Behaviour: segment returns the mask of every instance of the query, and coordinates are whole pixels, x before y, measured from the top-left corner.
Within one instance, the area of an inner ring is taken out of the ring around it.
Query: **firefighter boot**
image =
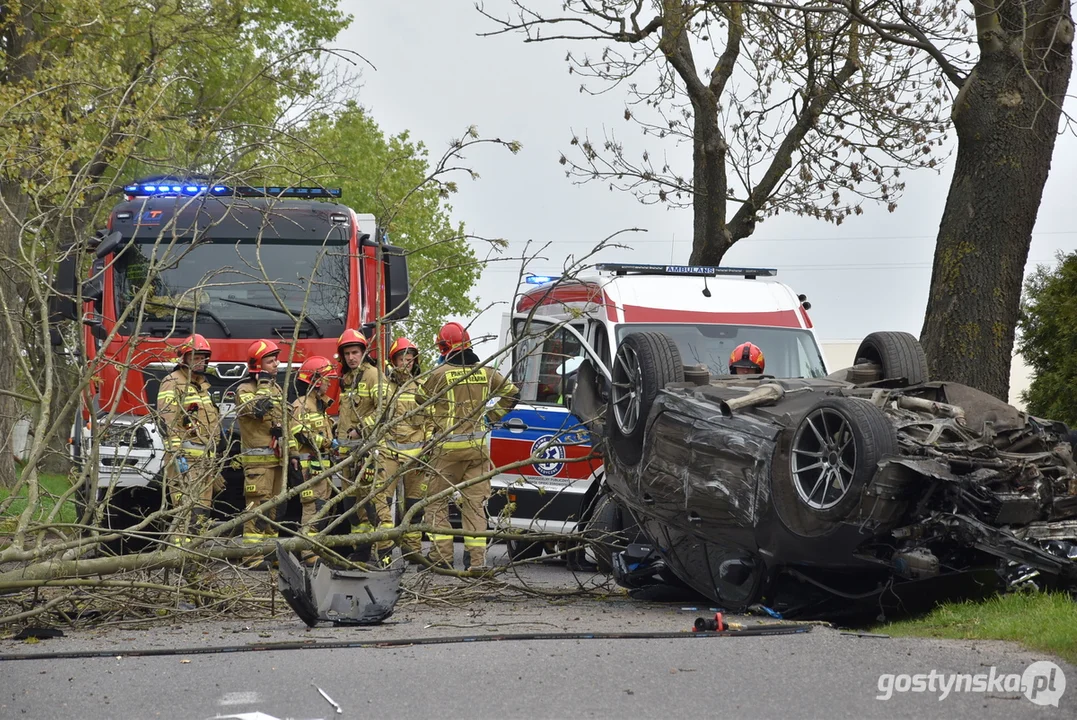
[[[381,569],[387,569],[393,564],[393,549],[391,546],[386,549],[375,549],[374,552],[377,567]]]
[[[378,514],[373,501],[365,503],[359,510],[357,521],[351,527],[352,534],[363,534],[373,532],[378,525]],[[360,563],[369,563],[373,560],[377,562],[381,560],[380,554],[374,552],[374,547],[369,543],[356,544],[354,550],[348,559],[353,562]]]
[[[190,530],[192,536],[199,536],[205,533],[211,526],[213,519],[211,509],[197,506],[192,509],[191,515]]]
[[[465,570],[477,573],[484,574],[490,571],[490,567],[486,565],[485,558],[486,553],[485,538],[477,538],[465,537],[465,550],[463,560]]]

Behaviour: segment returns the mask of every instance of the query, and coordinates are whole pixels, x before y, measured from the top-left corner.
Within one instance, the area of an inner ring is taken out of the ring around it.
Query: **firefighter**
[[[762,349],[750,342],[745,342],[735,348],[730,355],[729,366],[730,374],[763,374],[765,367],[765,361]]]
[[[337,435],[343,453],[347,453],[374,437],[385,411],[385,395],[388,389],[387,380],[379,369],[369,341],[362,333],[354,329],[346,329],[338,340],[338,353],[341,363],[341,405],[338,418]],[[380,447],[374,449],[367,457],[356,460],[345,477],[343,490],[350,496],[343,506],[346,512],[354,507],[357,501],[370,496],[366,503],[355,509],[351,517],[350,532],[355,535],[393,528],[391,509],[393,489],[378,468]],[[392,541],[376,542],[374,559],[383,565],[391,561]],[[348,559],[354,562],[367,562],[371,560],[371,548],[369,543],[355,547]]]
[[[391,398],[390,422],[382,466],[385,476],[390,479],[397,478],[401,487],[405,513],[426,497],[427,484],[419,460],[424,450],[426,431],[426,415],[418,411],[419,405],[416,401],[417,379],[421,372],[418,347],[406,337],[399,337],[392,345],[389,352],[389,394]],[[421,564],[417,557],[422,554],[422,532],[407,532],[401,537],[400,546],[404,559],[413,564]],[[412,524],[422,523],[423,514],[420,510],[411,520]]]
[[[283,431],[283,391],[275,379],[278,374],[280,347],[272,340],[257,340],[248,347],[248,377],[237,389],[238,406],[237,413],[240,431],[241,449],[239,457],[244,472],[244,498],[248,511],[272,498],[278,497],[283,489],[282,441]],[[264,513],[266,519],[259,517],[248,519],[244,524],[242,537],[245,544],[256,544],[276,539],[279,535],[272,522],[276,517],[276,508],[271,508]],[[248,563],[249,569],[269,569],[269,557],[253,556]]]
[[[417,393],[417,401],[421,404],[433,400],[430,412],[433,446],[430,469],[427,474],[428,494],[433,495],[452,487],[459,487],[461,519],[464,531],[485,531],[487,527],[485,505],[490,493],[490,479],[460,487],[462,483],[488,473],[492,466],[485,439],[484,413],[497,420],[515,406],[518,389],[497,371],[479,366],[479,359],[472,349],[468,331],[458,322],[448,322],[440,330],[436,339],[438,349],[445,357],[445,362],[434,369]],[[465,536],[465,569],[481,571],[486,569],[486,538]],[[451,535],[431,534],[432,548],[428,560],[441,567],[451,567],[453,562],[453,539]],[[427,505],[429,523],[438,527],[448,527],[448,496]]]
[[[297,396],[291,407],[290,425],[288,441],[290,460],[289,477],[293,482],[304,483],[312,477],[328,469],[333,464],[330,454],[338,445],[328,410],[333,400],[327,396],[331,382],[339,377],[336,367],[325,357],[313,356],[304,361],[297,374],[295,381]],[[316,524],[312,520],[330,498],[330,483],[327,475],[300,493],[302,509],[300,530],[309,536],[316,535],[329,521],[325,517]],[[311,566],[317,557],[306,551],[301,560]]]
[[[214,486],[220,482],[220,474],[216,462],[216,452],[221,433],[220,413],[210,394],[210,384],[204,375],[211,353],[210,344],[201,334],[193,334],[176,347],[178,365],[161,383],[157,396],[157,409],[162,425],[165,447],[164,477],[167,490],[174,507],[193,502],[189,528],[184,528],[185,522],[178,521],[173,539],[175,543],[190,542],[189,532],[199,532],[207,526],[210,520]]]

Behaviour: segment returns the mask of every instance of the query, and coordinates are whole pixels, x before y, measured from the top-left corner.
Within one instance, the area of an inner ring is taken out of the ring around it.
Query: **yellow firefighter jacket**
[[[282,461],[283,448],[274,449],[274,439],[271,434],[272,427],[281,427],[283,423],[283,393],[279,384],[271,377],[260,374],[243,382],[237,389],[237,413],[240,430],[241,450],[239,458],[244,467],[279,465]],[[270,407],[261,418],[256,414],[256,410],[264,409],[268,398]]]
[[[162,381],[157,396],[157,410],[164,427],[163,437],[166,451],[192,457],[215,454],[220,433],[220,413],[210,394],[210,384],[202,374],[192,374],[187,366],[179,366]]]
[[[376,426],[385,411],[384,406],[388,390],[388,382],[375,365],[365,362],[357,368],[349,370],[342,377],[340,383],[341,391],[340,395],[341,403],[338,415],[337,436],[342,445],[342,451],[346,452],[349,432],[354,428],[361,438],[367,436]]]
[[[331,466],[330,450],[334,435],[332,421],[328,414],[328,409],[331,402],[328,398],[320,398],[314,390],[304,396],[296,399],[291,406],[291,424],[289,429],[288,440],[291,456],[298,456],[301,467],[322,469]]]
[[[419,389],[419,383],[410,373],[406,374],[394,369],[390,371],[388,390],[390,409],[388,436],[386,442],[387,448],[395,453],[414,457],[421,454],[428,431],[428,417],[426,413],[416,412],[420,405],[417,401],[416,394]]]
[[[447,362],[437,367],[417,392],[416,400],[421,404],[433,399],[429,414],[431,422],[430,432],[436,439],[439,448],[446,451],[472,449],[485,452],[485,437],[487,430],[483,420],[485,415],[496,421],[515,406],[519,391],[511,382],[495,370],[477,365],[460,365]],[[492,408],[485,407],[492,397],[500,398]]]

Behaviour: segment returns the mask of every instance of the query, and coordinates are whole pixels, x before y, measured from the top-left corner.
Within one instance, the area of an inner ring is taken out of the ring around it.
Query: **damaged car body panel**
[[[277,543],[277,556],[280,568],[278,586],[289,605],[310,628],[322,621],[343,625],[371,625],[380,623],[391,616],[401,593],[401,584],[404,568],[384,570],[341,570],[319,562],[311,569],[306,568],[297,558]]]
[[[962,385],[927,381],[924,362],[916,362],[917,342],[905,333],[876,333],[874,340],[884,355],[824,378],[784,379],[761,376],[724,376],[687,384],[674,368],[680,361],[661,337],[643,338],[633,346],[657,357],[637,364],[639,386],[610,398],[606,486],[619,503],[631,512],[653,544],[656,556],[678,579],[729,610],[738,611],[760,601],[789,615],[830,616],[861,606],[906,608],[945,597],[978,596],[1030,581],[1040,588],[1077,589],[1077,470],[1064,425],[1035,419],[984,393]],[[648,406],[636,410],[646,421],[626,429],[624,404],[637,401]]]

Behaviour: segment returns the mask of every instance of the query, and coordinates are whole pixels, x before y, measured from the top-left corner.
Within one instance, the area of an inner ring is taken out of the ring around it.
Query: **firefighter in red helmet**
[[[385,411],[388,383],[370,352],[371,342],[357,329],[346,329],[338,340],[338,354],[342,369],[340,405],[336,430],[342,456],[348,454],[374,436]],[[380,447],[376,447],[365,457],[356,459],[343,479],[343,490],[349,496],[342,504],[343,512],[351,512],[351,534],[362,534],[393,528],[391,511],[393,490],[388,481],[378,470]],[[376,560],[384,565],[391,561],[392,541],[382,541],[375,544]],[[355,546],[349,558],[354,562],[367,562],[371,560],[371,545],[365,544]]]
[[[745,342],[735,348],[730,355],[729,366],[730,374],[763,374],[765,367],[765,359],[762,350],[751,342]]]
[[[237,387],[237,414],[240,431],[241,450],[239,458],[244,474],[244,500],[248,511],[281,494],[284,483],[282,451],[284,394],[276,379],[278,373],[280,348],[273,340],[257,340],[248,347],[248,378]],[[250,518],[244,523],[242,536],[244,544],[257,544],[277,539],[278,533],[272,522],[276,517],[276,508],[271,508],[261,517]],[[269,569],[269,558],[258,555],[252,557],[246,565],[251,569]]]
[[[426,479],[418,458],[423,454],[427,429],[426,415],[420,411],[416,396],[421,372],[418,347],[405,336],[395,339],[388,353],[390,410],[388,433],[382,464],[383,471],[392,484],[401,486],[403,501],[402,515],[418,504],[426,495]],[[402,535],[399,543],[404,559],[415,564],[421,564],[418,558],[422,552],[422,532],[407,532]],[[424,515],[420,510],[411,520],[411,524],[421,523]]]
[[[173,525],[173,543],[191,542],[191,534],[202,531],[210,520],[214,487],[221,481],[216,455],[221,432],[220,413],[210,393],[210,384],[204,375],[212,351],[209,343],[201,334],[193,334],[175,348],[178,363],[175,369],[162,380],[156,401],[165,447],[164,480],[174,508],[190,507],[189,514],[184,510]]]
[[[452,487],[459,488],[461,518],[464,531],[487,531],[485,504],[490,494],[490,479],[474,482],[491,470],[491,463],[486,441],[487,428],[483,418],[499,419],[515,405],[519,390],[497,371],[483,366],[473,350],[467,330],[459,322],[448,322],[440,330],[436,338],[437,348],[446,360],[432,371],[417,393],[416,399],[421,405],[431,400],[429,434],[433,445],[430,468],[427,474],[428,494],[435,495]],[[486,537],[464,536],[464,569],[486,570]],[[451,535],[431,534],[432,547],[428,560],[441,567],[451,567],[453,562],[453,539]],[[428,523],[441,528],[449,527],[448,496],[428,503]]]
[[[301,484],[322,473],[332,466],[331,452],[337,445],[333,425],[328,412],[332,401],[328,394],[332,381],[340,377],[337,368],[326,357],[314,356],[305,360],[298,371],[295,381],[297,396],[291,407],[288,438],[290,473]],[[329,518],[324,517],[315,522],[314,518],[323,508],[331,496],[329,477],[325,476],[300,493],[302,509],[300,530],[309,536],[315,535],[328,524]],[[306,564],[313,564],[316,558],[313,552],[305,552],[301,559]]]

